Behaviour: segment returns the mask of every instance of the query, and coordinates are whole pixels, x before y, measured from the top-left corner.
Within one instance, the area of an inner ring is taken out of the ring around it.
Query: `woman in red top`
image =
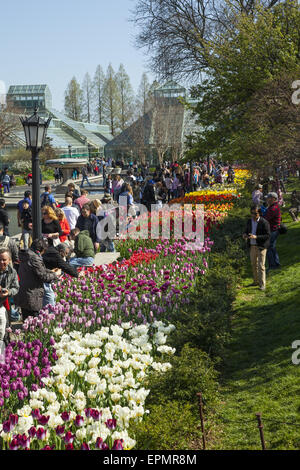
[[[56,208],[55,211],[57,217],[63,233],[62,234],[59,238],[62,244],[64,242],[68,239],[68,235],[70,234],[70,227],[67,219],[63,210],[59,208]]]

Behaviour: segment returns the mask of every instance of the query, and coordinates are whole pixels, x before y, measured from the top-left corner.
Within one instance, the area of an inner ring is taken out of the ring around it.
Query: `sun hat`
[[[269,192],[271,193],[268,193],[267,198],[273,198],[277,200],[278,198],[278,197],[277,193],[273,192]]]

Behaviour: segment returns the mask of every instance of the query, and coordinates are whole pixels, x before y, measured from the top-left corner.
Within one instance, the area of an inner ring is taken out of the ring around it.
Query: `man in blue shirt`
[[[18,226],[21,227],[21,216],[23,209],[23,202],[27,202],[29,203],[29,207],[31,207],[32,203],[32,192],[30,191],[25,191],[24,194],[24,198],[18,202],[17,206],[18,212],[17,211]]]

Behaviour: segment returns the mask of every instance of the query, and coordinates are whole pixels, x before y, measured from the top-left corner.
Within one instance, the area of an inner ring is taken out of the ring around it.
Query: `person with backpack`
[[[50,185],[46,185],[45,187],[45,191],[41,196],[41,208],[45,207],[43,206],[48,206],[54,209],[58,206],[57,205],[53,195],[51,193],[51,187]]]

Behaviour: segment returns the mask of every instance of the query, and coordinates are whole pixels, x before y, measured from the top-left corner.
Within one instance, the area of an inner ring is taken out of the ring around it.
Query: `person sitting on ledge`
[[[76,228],[72,229],[70,233],[70,239],[74,241],[75,243],[74,247],[74,251],[76,256],[70,259],[70,265],[75,267],[88,266],[92,266],[94,263],[94,258],[95,254],[94,250],[94,246],[91,238],[90,238],[88,230],[81,231],[77,226]]]

